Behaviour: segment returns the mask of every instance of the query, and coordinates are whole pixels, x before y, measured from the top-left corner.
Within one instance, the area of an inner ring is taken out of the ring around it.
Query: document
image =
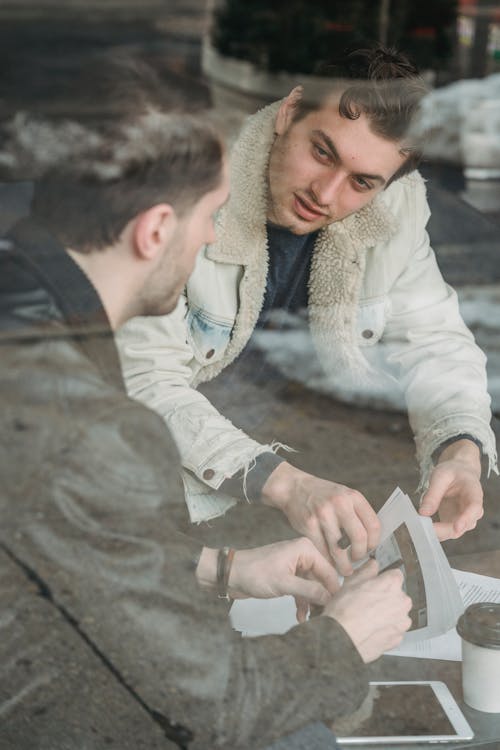
[[[459,589],[447,559],[437,538],[430,518],[420,516],[407,496],[398,487],[386,502],[378,514],[381,524],[381,540],[375,554],[381,572],[388,567],[398,567],[404,575],[404,587],[407,594],[411,597],[413,604],[410,614],[412,624],[401,645],[407,646],[432,637],[440,636],[454,627],[464,608]]]
[[[452,570],[434,531],[431,519],[419,515],[408,496],[397,487],[378,513],[381,524],[381,542],[374,553],[381,571],[389,567],[401,569],[404,577],[404,588],[414,603],[410,615],[412,624],[399,647],[387,653],[393,655],[454,660],[461,660],[461,641],[455,629],[456,622],[466,607],[473,602],[485,601],[500,602],[500,579]],[[269,600],[246,599],[236,601],[231,608],[230,615],[233,628],[250,637],[271,634],[282,634],[297,624],[294,597],[282,597]]]
[[[460,661],[462,660],[461,645],[461,640],[454,627],[442,635],[426,639],[407,645],[403,645],[387,653],[392,655]],[[467,608],[470,604],[478,602],[491,602],[500,603],[500,579],[452,569],[452,571],[459,589],[464,608]]]

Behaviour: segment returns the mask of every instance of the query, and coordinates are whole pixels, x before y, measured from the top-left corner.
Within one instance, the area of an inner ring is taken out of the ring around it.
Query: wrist
[[[270,475],[262,488],[262,502],[267,505],[282,510],[292,495],[297,485],[306,476],[306,473],[294,467],[284,460]]]
[[[456,441],[447,446],[442,450],[437,463],[439,464],[449,460],[458,461],[468,464],[470,468],[477,472],[480,477],[481,473],[481,452],[477,444],[466,438],[463,438]]]
[[[201,553],[197,568],[196,569],[196,577],[199,587],[207,589],[215,589],[217,580],[217,568],[218,550],[210,548],[204,547]]]
[[[220,549],[216,549],[204,547],[201,553],[195,573],[198,585],[202,588],[210,590],[216,590],[220,598],[228,598],[228,589],[235,589],[235,582],[239,577],[233,566],[233,562],[236,556],[236,551],[228,547],[224,547]]]
[[[228,591],[229,587],[229,581],[234,557],[236,552],[234,548],[228,547],[225,546],[218,550],[217,563],[217,570],[216,581],[218,598],[229,600],[230,598]]]

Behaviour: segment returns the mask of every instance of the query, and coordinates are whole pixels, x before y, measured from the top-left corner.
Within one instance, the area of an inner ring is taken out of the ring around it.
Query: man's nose
[[[312,191],[319,206],[330,206],[340,191],[345,175],[339,170],[330,171],[314,181],[311,185]]]

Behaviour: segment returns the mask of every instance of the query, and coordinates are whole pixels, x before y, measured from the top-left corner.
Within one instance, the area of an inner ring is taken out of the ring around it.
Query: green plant
[[[456,0],[383,0],[223,0],[216,11],[213,32],[214,45],[222,54],[250,61],[260,68],[271,72],[286,71],[294,73],[321,74],[321,67],[348,46],[365,44],[383,40],[388,44],[397,46],[409,52],[421,68],[441,68],[450,57],[452,48],[451,40],[456,14]]]

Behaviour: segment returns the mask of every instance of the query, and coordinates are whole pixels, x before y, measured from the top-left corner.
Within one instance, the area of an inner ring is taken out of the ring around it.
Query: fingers
[[[380,535],[380,521],[364,496],[356,491],[346,488],[343,492],[336,496],[332,496],[318,508],[316,513],[322,533],[328,547],[329,554],[341,574],[347,576],[352,574],[352,560],[359,560],[365,557],[370,549],[375,548],[378,543]],[[342,529],[348,538],[351,546],[350,551],[340,548],[339,543]]]
[[[342,528],[349,539],[351,544],[350,551],[351,560],[359,560],[366,556],[368,552],[368,537],[367,532],[361,521],[355,512],[350,512],[345,518],[341,520]]]
[[[442,499],[448,490],[450,485],[450,479],[447,473],[445,472],[434,471],[431,475],[430,481],[428,489],[423,498],[419,511],[420,514],[426,516],[432,516],[438,509]]]
[[[366,544],[368,551],[376,548],[380,541],[381,525],[379,518],[365,497],[358,492],[358,497],[356,501],[356,511],[365,530],[367,535]],[[366,551],[359,557],[353,557],[353,559],[361,559],[366,555]]]
[[[315,547],[309,540],[303,539],[302,544],[304,548],[297,565],[297,573],[306,575],[310,579],[312,578],[321,583],[324,588],[331,594],[335,593],[339,590],[340,586],[337,573],[335,569]]]
[[[482,490],[480,496],[471,498],[464,508],[462,512],[457,515],[453,520],[453,525],[454,531],[457,537],[461,536],[464,532],[471,530],[476,527],[477,523],[484,515],[484,509],[482,503]]]
[[[359,585],[369,580],[376,578],[378,574],[379,567],[378,562],[372,558],[357,569],[355,571],[351,576],[345,579],[343,586]]]
[[[302,473],[294,481],[292,488],[293,492],[282,508],[292,526],[311,540],[324,557],[334,561],[336,567],[344,575],[350,575],[352,571],[352,560],[359,560],[367,555],[368,550],[377,547],[380,534],[380,523],[375,513],[366,499],[362,494],[343,485]],[[344,532],[352,546],[349,552],[341,548],[339,542]]]
[[[463,535],[467,531],[475,528],[476,523],[469,525],[460,520],[445,522],[438,521],[433,523],[434,530],[439,541],[443,541],[456,539]]]
[[[401,570],[397,569],[390,569],[392,570],[387,570],[381,573],[377,576],[377,585],[384,591],[388,591],[392,589],[402,589],[402,585],[404,581],[404,576]],[[410,602],[411,607],[411,599]]]
[[[411,627],[411,619],[409,615],[413,603],[402,588],[403,576],[400,570],[391,569],[376,576],[377,565],[374,561],[370,561],[357,571],[358,581],[346,583],[340,593],[333,597],[325,609],[325,614],[338,620],[352,640],[366,664],[377,658],[385,651],[397,645],[401,640],[405,631]]]
[[[344,550],[337,546],[332,546],[330,549],[330,556],[333,561],[336,568],[342,576],[351,576],[353,572],[353,567],[350,559],[348,550]]]
[[[434,522],[433,527],[436,534],[438,540],[441,542],[455,538],[453,527],[453,523]]]
[[[352,572],[352,565],[348,551],[340,548],[338,544],[341,537],[341,533],[337,523],[333,508],[327,508],[320,511],[310,519],[306,530],[307,536],[325,559],[334,563],[336,569],[344,576],[349,576]]]
[[[297,622],[301,623],[305,622],[309,613],[309,605],[308,601],[300,597],[295,597]]]
[[[433,526],[438,539],[442,541],[450,539],[457,539],[466,532],[475,528],[478,522],[484,514],[481,495],[479,499],[475,498],[468,501],[463,501],[460,497],[456,498],[445,498],[443,502],[439,514],[441,519],[437,522],[434,522]]]
[[[348,490],[336,499],[335,508],[339,526],[344,530],[351,543],[351,560],[357,560],[363,559],[369,551],[377,546],[380,536],[380,522],[376,514],[364,496],[355,490]]]
[[[458,538],[463,535],[466,531],[470,530],[475,527],[476,524],[475,521],[469,521],[470,513],[463,513],[457,518],[453,520],[452,526],[453,534],[453,538]]]
[[[304,532],[324,558],[328,561],[331,557],[329,545],[326,540],[321,527],[316,518],[312,518]]]
[[[461,536],[466,532],[472,530],[477,527],[477,522],[481,519],[485,512],[481,509],[481,513],[470,513],[464,514],[454,521],[453,527],[456,539]]]
[[[297,600],[324,607],[331,598],[331,594],[318,581],[310,581],[293,575],[289,580],[284,583],[287,593],[291,594]],[[301,603],[301,614],[303,611],[303,606]],[[299,613],[299,607],[297,607],[297,613]]]

